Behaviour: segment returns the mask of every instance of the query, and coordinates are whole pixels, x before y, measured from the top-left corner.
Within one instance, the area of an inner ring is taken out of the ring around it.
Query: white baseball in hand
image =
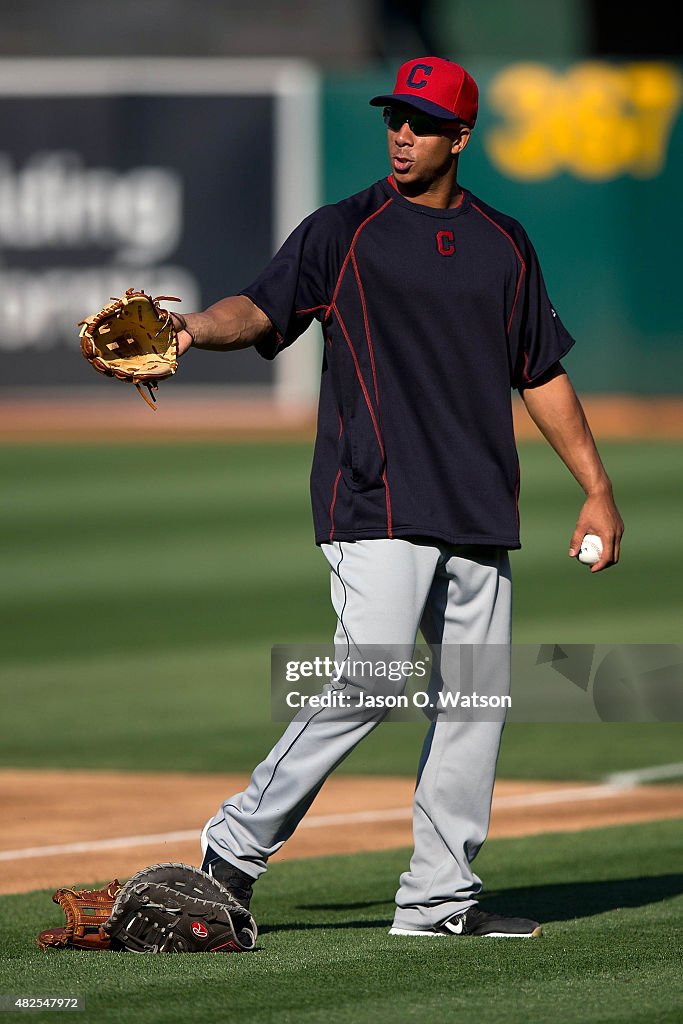
[[[599,560],[603,551],[602,543],[600,537],[596,535],[587,534],[583,538],[579,552],[577,556],[579,562],[588,565],[595,565]]]

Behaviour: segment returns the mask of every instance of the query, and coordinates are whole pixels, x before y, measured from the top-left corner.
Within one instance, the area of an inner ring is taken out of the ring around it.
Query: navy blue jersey
[[[256,349],[270,359],[296,340],[315,318],[323,324],[324,346],[317,435],[310,479],[316,542],[425,535],[449,542],[519,547],[518,510],[519,467],[513,432],[510,390],[540,377],[574,344],[548,299],[536,253],[521,225],[465,191],[458,208],[436,209],[405,200],[387,178],[358,194],[312,213],[292,234],[260,276],[243,292],[270,318],[278,334]]]

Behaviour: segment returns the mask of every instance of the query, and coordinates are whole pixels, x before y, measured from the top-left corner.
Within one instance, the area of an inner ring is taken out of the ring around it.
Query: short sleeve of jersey
[[[277,333],[255,347],[264,358],[272,359],[281,351],[293,343],[310,325],[314,318],[322,319],[329,302],[330,288],[330,273],[329,232],[325,230],[327,208],[323,208],[307,218],[295,229],[256,280],[240,293],[247,296],[269,317]]]
[[[520,244],[520,249],[524,262],[524,268],[511,334],[513,345],[513,364],[512,387],[521,388],[540,377],[565,355],[576,342],[560,319],[548,296],[537,254],[527,236],[523,233]]]

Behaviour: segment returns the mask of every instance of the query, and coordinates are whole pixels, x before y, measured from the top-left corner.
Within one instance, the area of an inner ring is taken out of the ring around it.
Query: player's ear
[[[451,151],[453,155],[459,154],[468,144],[471,134],[471,128],[467,125],[460,123],[455,130],[452,143]]]

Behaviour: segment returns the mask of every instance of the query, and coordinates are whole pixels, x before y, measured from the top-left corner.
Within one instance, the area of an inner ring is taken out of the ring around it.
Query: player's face
[[[392,106],[385,108],[384,119],[387,126],[390,164],[396,181],[414,191],[425,190],[452,171],[455,156],[464,148],[469,139],[470,129],[465,124],[439,122],[409,107]]]

